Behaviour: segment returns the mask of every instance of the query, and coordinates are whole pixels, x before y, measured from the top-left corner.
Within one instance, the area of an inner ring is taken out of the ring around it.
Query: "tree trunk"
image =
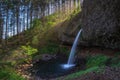
[[[8,34],[8,15],[9,17],[8,12],[8,8],[6,11],[6,24],[5,37],[5,44],[7,44]]]
[[[3,36],[3,21],[2,21],[2,18],[0,17],[0,44],[2,43],[2,36]],[[0,15],[1,16],[1,15]]]

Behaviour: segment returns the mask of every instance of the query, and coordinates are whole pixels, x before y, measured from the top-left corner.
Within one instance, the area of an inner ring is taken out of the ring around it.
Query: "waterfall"
[[[82,31],[82,30],[81,28],[77,35],[75,39],[71,50],[70,53],[67,64],[61,65],[64,67],[62,68],[67,68],[75,66],[74,63],[75,57],[74,59],[75,55],[78,42],[78,40]]]
[[[79,37],[82,31],[82,30],[81,28],[77,35],[74,41],[71,51],[69,57],[67,65],[68,64],[73,64],[74,62],[74,58],[76,50],[76,49],[78,42]]]

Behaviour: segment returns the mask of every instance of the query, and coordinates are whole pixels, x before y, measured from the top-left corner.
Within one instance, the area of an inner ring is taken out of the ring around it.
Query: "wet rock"
[[[58,58],[57,57],[54,53],[54,55],[48,54],[41,54],[43,55],[39,55],[35,56],[32,62],[35,63],[39,62],[42,61],[40,62],[44,61],[48,61],[54,59]]]
[[[47,54],[41,54],[43,55],[39,55],[35,56],[32,62],[35,63],[39,62],[40,60],[43,61],[48,61],[52,59],[56,59],[57,56],[54,54],[55,55]]]
[[[41,60],[46,61],[53,59],[57,58],[56,57],[56,55],[44,54],[43,54],[41,58]]]

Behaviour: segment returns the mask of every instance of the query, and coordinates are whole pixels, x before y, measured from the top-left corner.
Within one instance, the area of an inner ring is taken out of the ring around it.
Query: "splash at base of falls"
[[[67,69],[71,68],[75,66],[75,64],[64,64],[62,65],[61,65],[63,69]]]

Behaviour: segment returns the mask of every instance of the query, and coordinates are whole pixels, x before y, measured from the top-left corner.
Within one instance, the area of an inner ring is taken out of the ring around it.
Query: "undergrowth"
[[[34,54],[38,52],[38,50],[28,45],[26,46],[21,46],[22,51],[23,49],[23,54],[25,54],[29,56]]]
[[[17,71],[16,73],[14,69],[13,71],[13,69],[9,67],[10,68],[6,67],[3,67],[5,68],[1,67],[0,70],[0,80],[27,80],[18,74],[17,75]]]

